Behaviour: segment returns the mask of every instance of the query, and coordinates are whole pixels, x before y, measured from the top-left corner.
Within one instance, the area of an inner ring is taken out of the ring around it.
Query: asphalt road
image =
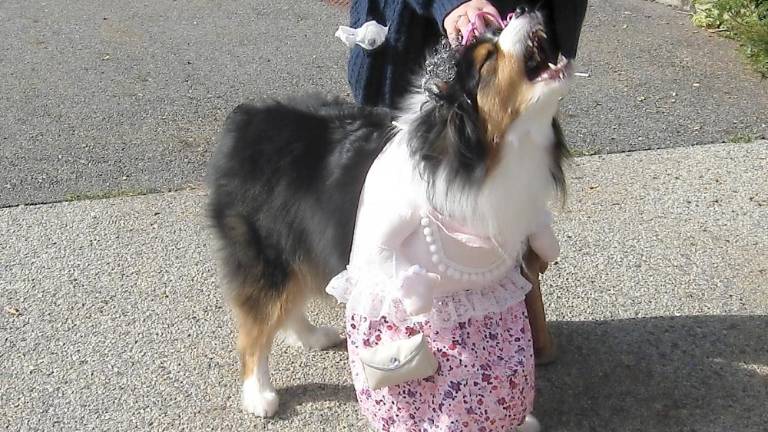
[[[12,0],[1,3],[0,37],[4,42],[0,48],[0,116],[2,149],[0,155],[0,205],[42,202],[107,191],[148,191],[181,188],[201,181],[217,130],[227,111],[247,98],[271,98],[290,93],[316,91],[345,94],[345,46],[333,40],[334,27],[343,22],[342,12],[317,2],[272,1],[214,2],[204,0],[127,2],[112,0],[88,0],[64,3]]]
[[[555,224],[564,252],[543,279],[544,300],[562,354],[555,364],[538,370],[535,412],[548,432],[651,432],[763,432],[768,421],[768,260],[768,246],[768,140],[751,144],[728,144],[578,158],[569,170],[571,198]],[[136,197],[0,209],[0,414],[0,431],[41,431],[362,431],[343,349],[305,354],[294,348],[277,346],[271,362],[282,403],[277,418],[263,421],[239,411],[239,377],[232,322],[218,284],[204,212],[205,191],[193,190]],[[341,308],[321,302],[314,304],[311,313],[314,322],[341,326]]]
[[[0,207],[188,188],[201,182],[218,128],[226,113],[242,100],[268,98],[309,91],[348,95],[345,79],[345,47],[332,36],[338,24],[346,24],[346,12],[317,1],[288,1],[212,2],[203,0],[126,2],[111,0],[62,2],[6,0],[0,4],[0,169]],[[582,38],[579,69],[590,77],[577,79],[562,116],[570,143],[582,153],[609,152],[701,144],[768,136],[768,84],[746,68],[733,43],[692,27],[687,15],[655,3],[638,0],[592,0]]]

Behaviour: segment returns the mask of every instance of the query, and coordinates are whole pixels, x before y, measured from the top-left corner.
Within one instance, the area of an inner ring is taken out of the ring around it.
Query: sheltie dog
[[[482,230],[513,247],[506,252],[520,257],[526,246],[525,232],[539,210],[565,187],[562,163],[568,152],[555,116],[560,98],[566,94],[571,66],[550,44],[542,12],[535,11],[515,18],[503,29],[492,29],[465,47],[453,49],[444,44],[435,49],[401,111],[357,106],[338,99],[310,96],[277,102],[238,105],[226,120],[223,133],[209,170],[210,213],[220,244],[219,265],[238,327],[238,344],[243,382],[242,401],[245,410],[259,416],[272,416],[278,408],[278,397],[269,377],[268,358],[278,330],[285,340],[311,350],[328,348],[343,341],[338,329],[314,326],[305,316],[306,299],[321,292],[331,278],[346,268],[349,259],[360,196],[367,174],[382,149],[395,142],[406,144],[410,161],[402,169],[419,175],[431,205],[439,212]]]

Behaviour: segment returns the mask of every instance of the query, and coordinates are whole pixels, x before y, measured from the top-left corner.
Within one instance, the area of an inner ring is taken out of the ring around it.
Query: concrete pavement
[[[105,191],[140,192],[182,188],[201,181],[214,139],[227,111],[248,98],[270,98],[290,93],[317,90],[345,95],[345,46],[332,40],[335,27],[343,22],[343,12],[316,2],[287,1],[213,2],[203,0],[126,2],[115,0],[87,0],[65,3],[9,0],[0,5],[0,77],[0,174],[0,206],[61,200],[80,195],[96,195]]]
[[[332,36],[337,26],[347,22],[346,12],[318,1],[212,2],[203,0],[132,2],[113,0],[85,0],[64,3],[41,0],[5,0],[0,7],[0,135],[0,207],[87,197],[130,194],[186,188],[201,181],[215,136],[227,111],[247,98],[268,98],[312,90],[348,96],[345,80],[346,48]],[[564,107],[563,118],[570,143],[582,153],[609,152],[768,138],[768,81],[761,80],[743,63],[734,43],[691,26],[689,16],[659,4],[640,0],[591,0],[583,33],[578,68],[590,77],[578,79]]]
[[[768,420],[768,257],[768,141],[746,144],[725,144],[577,158],[569,170],[570,200],[556,223],[564,254],[545,276],[544,299],[562,353],[556,364],[537,370],[538,395],[535,409],[547,431],[764,431]],[[219,290],[204,213],[205,190],[192,190],[175,193],[0,209],[0,430],[47,431],[103,430],[362,431],[343,350],[304,354],[293,348],[277,346],[272,364],[282,404],[276,419],[262,420],[241,413],[238,406],[238,374],[233,342],[233,325]],[[340,308],[320,301],[311,310],[317,323],[341,325]]]

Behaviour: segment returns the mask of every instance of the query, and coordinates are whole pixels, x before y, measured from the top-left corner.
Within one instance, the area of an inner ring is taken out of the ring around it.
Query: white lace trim
[[[383,276],[380,272],[349,267],[331,280],[325,290],[341,303],[347,303],[346,312],[364,316],[370,319],[385,317],[391,322],[399,326],[408,325],[419,322],[430,321],[433,327],[451,327],[470,318],[487,314],[501,312],[522,301],[532,286],[522,275],[519,266],[514,266],[504,277],[481,288],[463,291],[435,298],[433,308],[430,312],[417,316],[408,316],[400,298],[395,295],[397,288],[395,279]]]

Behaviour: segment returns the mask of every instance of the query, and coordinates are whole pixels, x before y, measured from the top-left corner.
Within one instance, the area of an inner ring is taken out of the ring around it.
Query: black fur
[[[558,120],[555,118],[552,123],[554,134],[555,142],[553,143],[551,173],[556,190],[560,194],[563,204],[566,198],[567,192],[566,181],[563,166],[567,160],[571,158],[571,153],[567,145],[562,128]]]
[[[422,83],[423,90],[428,96],[428,101],[424,103],[412,127],[412,139],[409,143],[412,157],[419,162],[420,173],[429,185],[429,195],[433,202],[441,202],[433,196],[436,192],[434,185],[439,170],[447,170],[449,178],[454,179],[453,188],[446,189],[444,193],[462,193],[480,186],[486,177],[488,167],[486,163],[489,150],[478,115],[477,94],[480,83],[480,74],[471,52],[483,42],[498,37],[498,30],[491,31],[460,51],[451,48],[446,39],[435,47],[425,65],[426,75]],[[559,123],[555,118],[552,125],[555,138],[553,148],[551,173],[556,188],[564,200],[566,189],[562,165],[570,155]],[[556,52],[545,39],[541,44],[547,58],[556,62]],[[526,66],[527,72],[532,75],[536,63]]]
[[[447,170],[457,186],[469,188],[479,186],[485,177],[487,169],[488,146],[482,130],[477,105],[477,94],[480,78],[472,57],[472,52],[478,44],[473,44],[459,52],[450,47],[445,40],[436,47],[426,64],[426,76],[423,82],[423,87],[429,98],[424,104],[411,129],[412,138],[409,144],[412,157],[419,162],[420,173],[429,185],[429,195],[434,198],[436,177],[439,170]]]
[[[345,268],[349,256],[359,195],[368,169],[391,135],[391,116],[388,110],[358,107],[339,100],[314,96],[282,103],[277,102],[260,105],[240,104],[227,118],[222,139],[210,167],[210,213],[221,241],[225,276],[236,279],[233,288],[243,283],[278,291],[285,285],[291,268],[306,259],[329,278]]]
[[[222,245],[222,269],[235,292],[245,286],[268,291],[273,300],[284,288],[292,270],[307,263],[327,280],[344,269],[348,262],[360,192],[371,164],[395,131],[390,110],[355,106],[337,99],[314,96],[282,102],[238,106],[227,118],[222,138],[210,167],[210,214]],[[485,176],[488,147],[480,125],[476,96],[480,78],[472,59],[473,45],[457,53],[442,44],[438,49],[445,67],[435,67],[442,72],[425,80],[421,89],[431,95],[411,125],[409,143],[414,159],[420,162],[421,173],[431,185],[439,169],[446,170],[458,189],[480,185]],[[567,151],[559,125],[554,121],[555,140],[552,175],[557,186],[564,191],[564,178],[561,165]],[[244,299],[258,309],[260,299]],[[246,290],[236,294],[251,296]]]

